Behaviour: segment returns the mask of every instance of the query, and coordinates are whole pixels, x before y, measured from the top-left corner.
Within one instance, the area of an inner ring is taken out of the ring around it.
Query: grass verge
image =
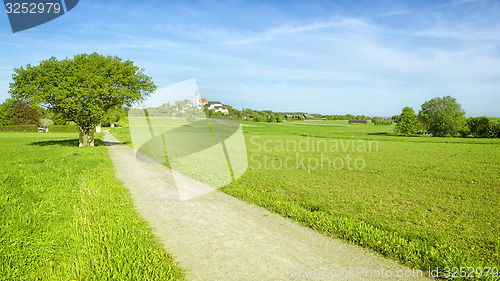
[[[129,193],[115,177],[111,162],[101,139],[96,140],[97,147],[89,148],[79,148],[75,134],[51,133],[47,134],[29,133],[0,134],[2,162],[0,162],[0,232],[0,280],[176,280],[183,279],[183,272],[168,253],[156,241],[149,226],[137,213],[133,206]]]

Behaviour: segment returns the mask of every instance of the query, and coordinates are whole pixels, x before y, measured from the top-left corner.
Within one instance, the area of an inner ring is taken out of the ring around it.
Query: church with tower
[[[208,103],[207,99],[202,98],[201,99],[199,94],[198,91],[196,91],[195,98],[195,104],[198,108],[202,108],[200,107],[203,106]]]
[[[195,98],[195,103],[196,107],[200,108],[204,107],[215,112],[220,112],[224,114],[228,114],[229,113],[226,107],[218,101],[208,101],[204,98],[200,98],[198,91],[196,91]]]

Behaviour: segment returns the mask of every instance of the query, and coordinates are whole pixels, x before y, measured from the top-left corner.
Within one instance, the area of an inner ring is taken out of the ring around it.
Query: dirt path
[[[104,138],[118,177],[131,192],[135,205],[143,216],[155,230],[156,235],[166,248],[187,271],[187,280],[351,280],[382,279],[377,277],[369,278],[370,274],[387,276],[390,270],[393,276],[392,280],[418,280],[426,278],[399,278],[395,275],[410,274],[409,268],[370,252],[360,247],[348,244],[340,240],[327,237],[264,209],[249,204],[217,191],[186,201],[179,201],[177,190],[172,178],[172,172],[163,165],[138,161],[132,148],[120,143],[109,133],[105,133]],[[308,278],[297,278],[293,276],[317,276]]]

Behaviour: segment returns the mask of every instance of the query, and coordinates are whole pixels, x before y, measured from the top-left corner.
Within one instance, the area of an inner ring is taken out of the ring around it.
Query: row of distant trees
[[[229,105],[225,105],[228,110],[228,115],[243,120],[258,122],[284,122],[286,113],[280,113],[274,112],[270,110],[254,110],[249,108],[245,108],[241,110],[239,110]],[[210,116],[213,114],[209,111],[208,114]],[[213,113],[214,116],[218,113]]]
[[[229,105],[223,105],[227,108],[228,113],[217,112],[204,108],[205,112],[208,117],[217,116],[230,116],[242,120],[258,122],[281,122],[285,121],[287,115],[297,116],[286,121],[304,120],[303,112],[275,112],[271,110],[255,110],[248,108],[246,108],[239,110]],[[148,108],[148,114],[151,116],[176,116],[181,117],[196,114],[196,110],[185,105],[191,101],[187,100],[181,100],[174,103],[165,103],[158,107],[154,107]],[[388,124],[392,123],[392,119],[387,120],[380,117],[375,117],[371,118],[365,115],[354,115],[350,114],[342,115],[331,115],[313,114],[314,117],[319,118],[324,118],[327,120],[372,120],[374,124]]]
[[[500,123],[491,120],[485,117],[475,117],[465,118],[465,112],[455,98],[448,96],[441,98],[435,98],[428,101],[421,105],[421,109],[417,115],[412,108],[408,107],[403,108],[400,115],[393,117],[397,122],[395,129],[398,133],[405,134],[428,133],[434,136],[455,136],[470,137],[468,136],[487,138],[500,138]]]
[[[285,117],[286,115],[299,116],[287,121],[304,120],[303,116],[304,112],[275,112],[271,110],[254,110],[249,108],[245,108],[241,110],[236,109],[229,105],[224,105],[228,109],[228,113],[226,115],[234,117],[243,120],[258,122],[282,122],[286,119]],[[373,119],[369,117],[364,115],[354,115],[350,114],[342,115],[333,115],[311,114],[317,118],[324,118],[327,120],[371,120]],[[209,110],[207,113],[208,116],[218,116],[223,115],[222,113]],[[381,120],[384,118],[378,117],[374,117],[373,120],[377,119]]]

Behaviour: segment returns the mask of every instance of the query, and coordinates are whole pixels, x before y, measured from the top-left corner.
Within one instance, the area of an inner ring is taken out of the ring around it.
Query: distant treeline
[[[255,110],[247,108],[240,110],[236,109],[229,105],[225,105],[229,112],[227,115],[235,117],[241,120],[253,121],[258,122],[282,122],[286,119],[286,115],[299,116],[287,121],[298,120],[303,120],[305,112],[275,112],[271,110]],[[354,115],[350,114],[342,115],[328,115],[309,113],[316,118],[324,118],[327,120],[373,120],[369,117],[364,115]],[[214,112],[208,111],[208,116],[212,116],[223,115],[219,112]]]
[[[239,110],[229,105],[224,105],[228,112],[227,114],[210,110],[204,107],[205,113],[209,116],[231,116],[243,120],[258,122],[281,122],[286,121],[301,120],[305,119],[304,114],[308,114],[305,112],[275,112],[271,110],[255,110],[248,108],[246,108]],[[195,108],[187,105],[191,102],[187,100],[174,102],[176,104],[165,103],[158,107],[152,107],[148,108],[148,114],[151,116],[176,116],[180,117],[190,115],[196,112]],[[381,121],[386,119],[379,117],[372,118],[365,115],[354,115],[350,114],[342,115],[309,114],[317,118],[323,118],[327,120],[371,120],[375,123],[376,120]],[[286,115],[294,117],[287,120]],[[393,121],[390,118],[389,121]]]

